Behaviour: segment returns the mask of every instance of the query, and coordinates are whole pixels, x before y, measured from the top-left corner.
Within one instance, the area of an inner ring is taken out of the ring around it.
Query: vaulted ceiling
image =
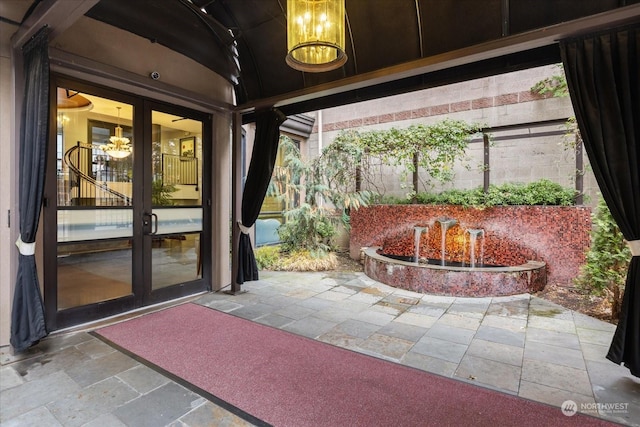
[[[560,61],[558,39],[640,20],[640,0],[346,0],[346,43],[347,63],[339,69],[324,73],[304,73],[286,66],[286,0],[101,0],[89,9],[86,15],[164,45],[201,63],[235,84],[239,107],[245,111],[275,105],[290,114],[359,101],[428,87]]]

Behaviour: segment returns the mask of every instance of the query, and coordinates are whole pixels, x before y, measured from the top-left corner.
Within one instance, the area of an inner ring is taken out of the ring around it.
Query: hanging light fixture
[[[129,138],[123,137],[123,130],[120,126],[119,122],[120,118],[120,111],[121,107],[116,107],[118,111],[118,118],[117,125],[115,129],[115,135],[109,138],[109,144],[101,145],[100,148],[103,151],[108,155],[116,159],[120,159],[124,158],[128,156],[132,153],[132,149]]]
[[[329,71],[340,67],[348,60],[345,51],[345,33],[344,29],[345,17],[345,11],[344,0],[287,0],[287,27],[288,53],[286,57],[286,63],[294,69],[307,72],[320,72]]]

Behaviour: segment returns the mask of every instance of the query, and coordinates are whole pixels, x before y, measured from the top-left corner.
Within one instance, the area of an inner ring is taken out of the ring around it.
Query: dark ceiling
[[[324,73],[303,73],[286,66],[286,0],[102,0],[85,15],[131,32],[182,53],[215,71],[235,84],[238,105],[246,111],[277,104],[286,114],[291,114],[393,94],[560,61],[557,40],[516,45],[512,40],[540,40],[562,24],[589,21],[569,27],[571,31],[592,31],[600,26],[619,25],[620,17],[613,23],[607,18],[612,12],[629,10],[624,20],[640,20],[640,0],[346,0],[346,52],[349,59],[340,69]]]

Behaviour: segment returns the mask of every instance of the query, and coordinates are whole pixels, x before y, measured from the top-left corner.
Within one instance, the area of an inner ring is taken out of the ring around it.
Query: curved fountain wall
[[[378,247],[370,247],[363,250],[364,260],[364,272],[373,279],[392,286],[417,292],[439,295],[473,297],[496,296],[505,296],[542,290],[546,284],[546,263],[538,261],[528,261],[521,265],[493,267],[447,266],[398,260],[387,257],[378,253]]]
[[[455,218],[463,230],[469,228],[481,228],[485,230],[484,263],[502,265],[507,267],[501,276],[479,269],[465,273],[464,286],[471,289],[466,295],[488,295],[487,283],[494,283],[494,291],[502,295],[541,289],[547,281],[559,284],[571,283],[585,260],[585,252],[590,246],[591,212],[590,207],[522,206],[513,206],[478,209],[455,206],[405,205],[375,205],[359,209],[351,214],[350,254],[353,259],[360,259],[366,253],[365,272],[372,277],[390,285],[426,292],[425,280],[434,283],[428,292],[456,295],[463,280],[433,266],[393,260],[382,257],[374,249],[373,254],[364,248],[380,247],[383,253],[410,256],[414,254],[414,225],[429,226],[431,231],[420,238],[420,258],[439,258],[440,239],[438,235],[439,225],[434,224],[437,218]],[[464,250],[460,249],[460,231],[451,229],[447,237],[447,258],[454,261],[469,262]],[[454,268],[448,272],[459,273]],[[426,274],[423,270],[432,270]]]

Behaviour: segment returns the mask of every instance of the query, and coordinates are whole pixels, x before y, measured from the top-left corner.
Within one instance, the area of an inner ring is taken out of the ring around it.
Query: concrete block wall
[[[566,150],[563,122],[545,128],[528,127],[524,124],[552,120],[563,120],[574,115],[569,98],[542,97],[531,93],[530,89],[535,83],[561,71],[557,66],[552,65],[483,78],[365,102],[309,113],[316,116],[316,126],[305,145],[307,157],[313,157],[342,131],[347,129],[368,130],[383,130],[393,128],[405,128],[413,124],[427,124],[437,122],[447,118],[479,123],[491,128],[523,124],[521,129],[496,132],[496,136],[505,136],[510,132],[515,134],[514,139],[498,140],[491,143],[491,183],[520,182],[524,183],[546,178],[565,186],[574,187],[575,167],[575,156],[572,150]],[[421,175],[422,191],[439,191],[451,188],[473,188],[483,185],[483,149],[481,139],[476,139],[467,150],[468,162],[454,166],[455,178],[453,182],[443,185],[431,183],[426,173]],[[407,175],[407,180],[401,181],[402,170],[386,167],[378,171],[372,188],[386,195],[402,197],[410,191],[411,176]],[[588,171],[584,178],[584,188],[589,205],[596,205],[598,188],[592,174]],[[558,135],[535,135],[550,130],[556,131]],[[585,152],[584,161],[588,163]],[[322,129],[317,126],[321,121]]]

